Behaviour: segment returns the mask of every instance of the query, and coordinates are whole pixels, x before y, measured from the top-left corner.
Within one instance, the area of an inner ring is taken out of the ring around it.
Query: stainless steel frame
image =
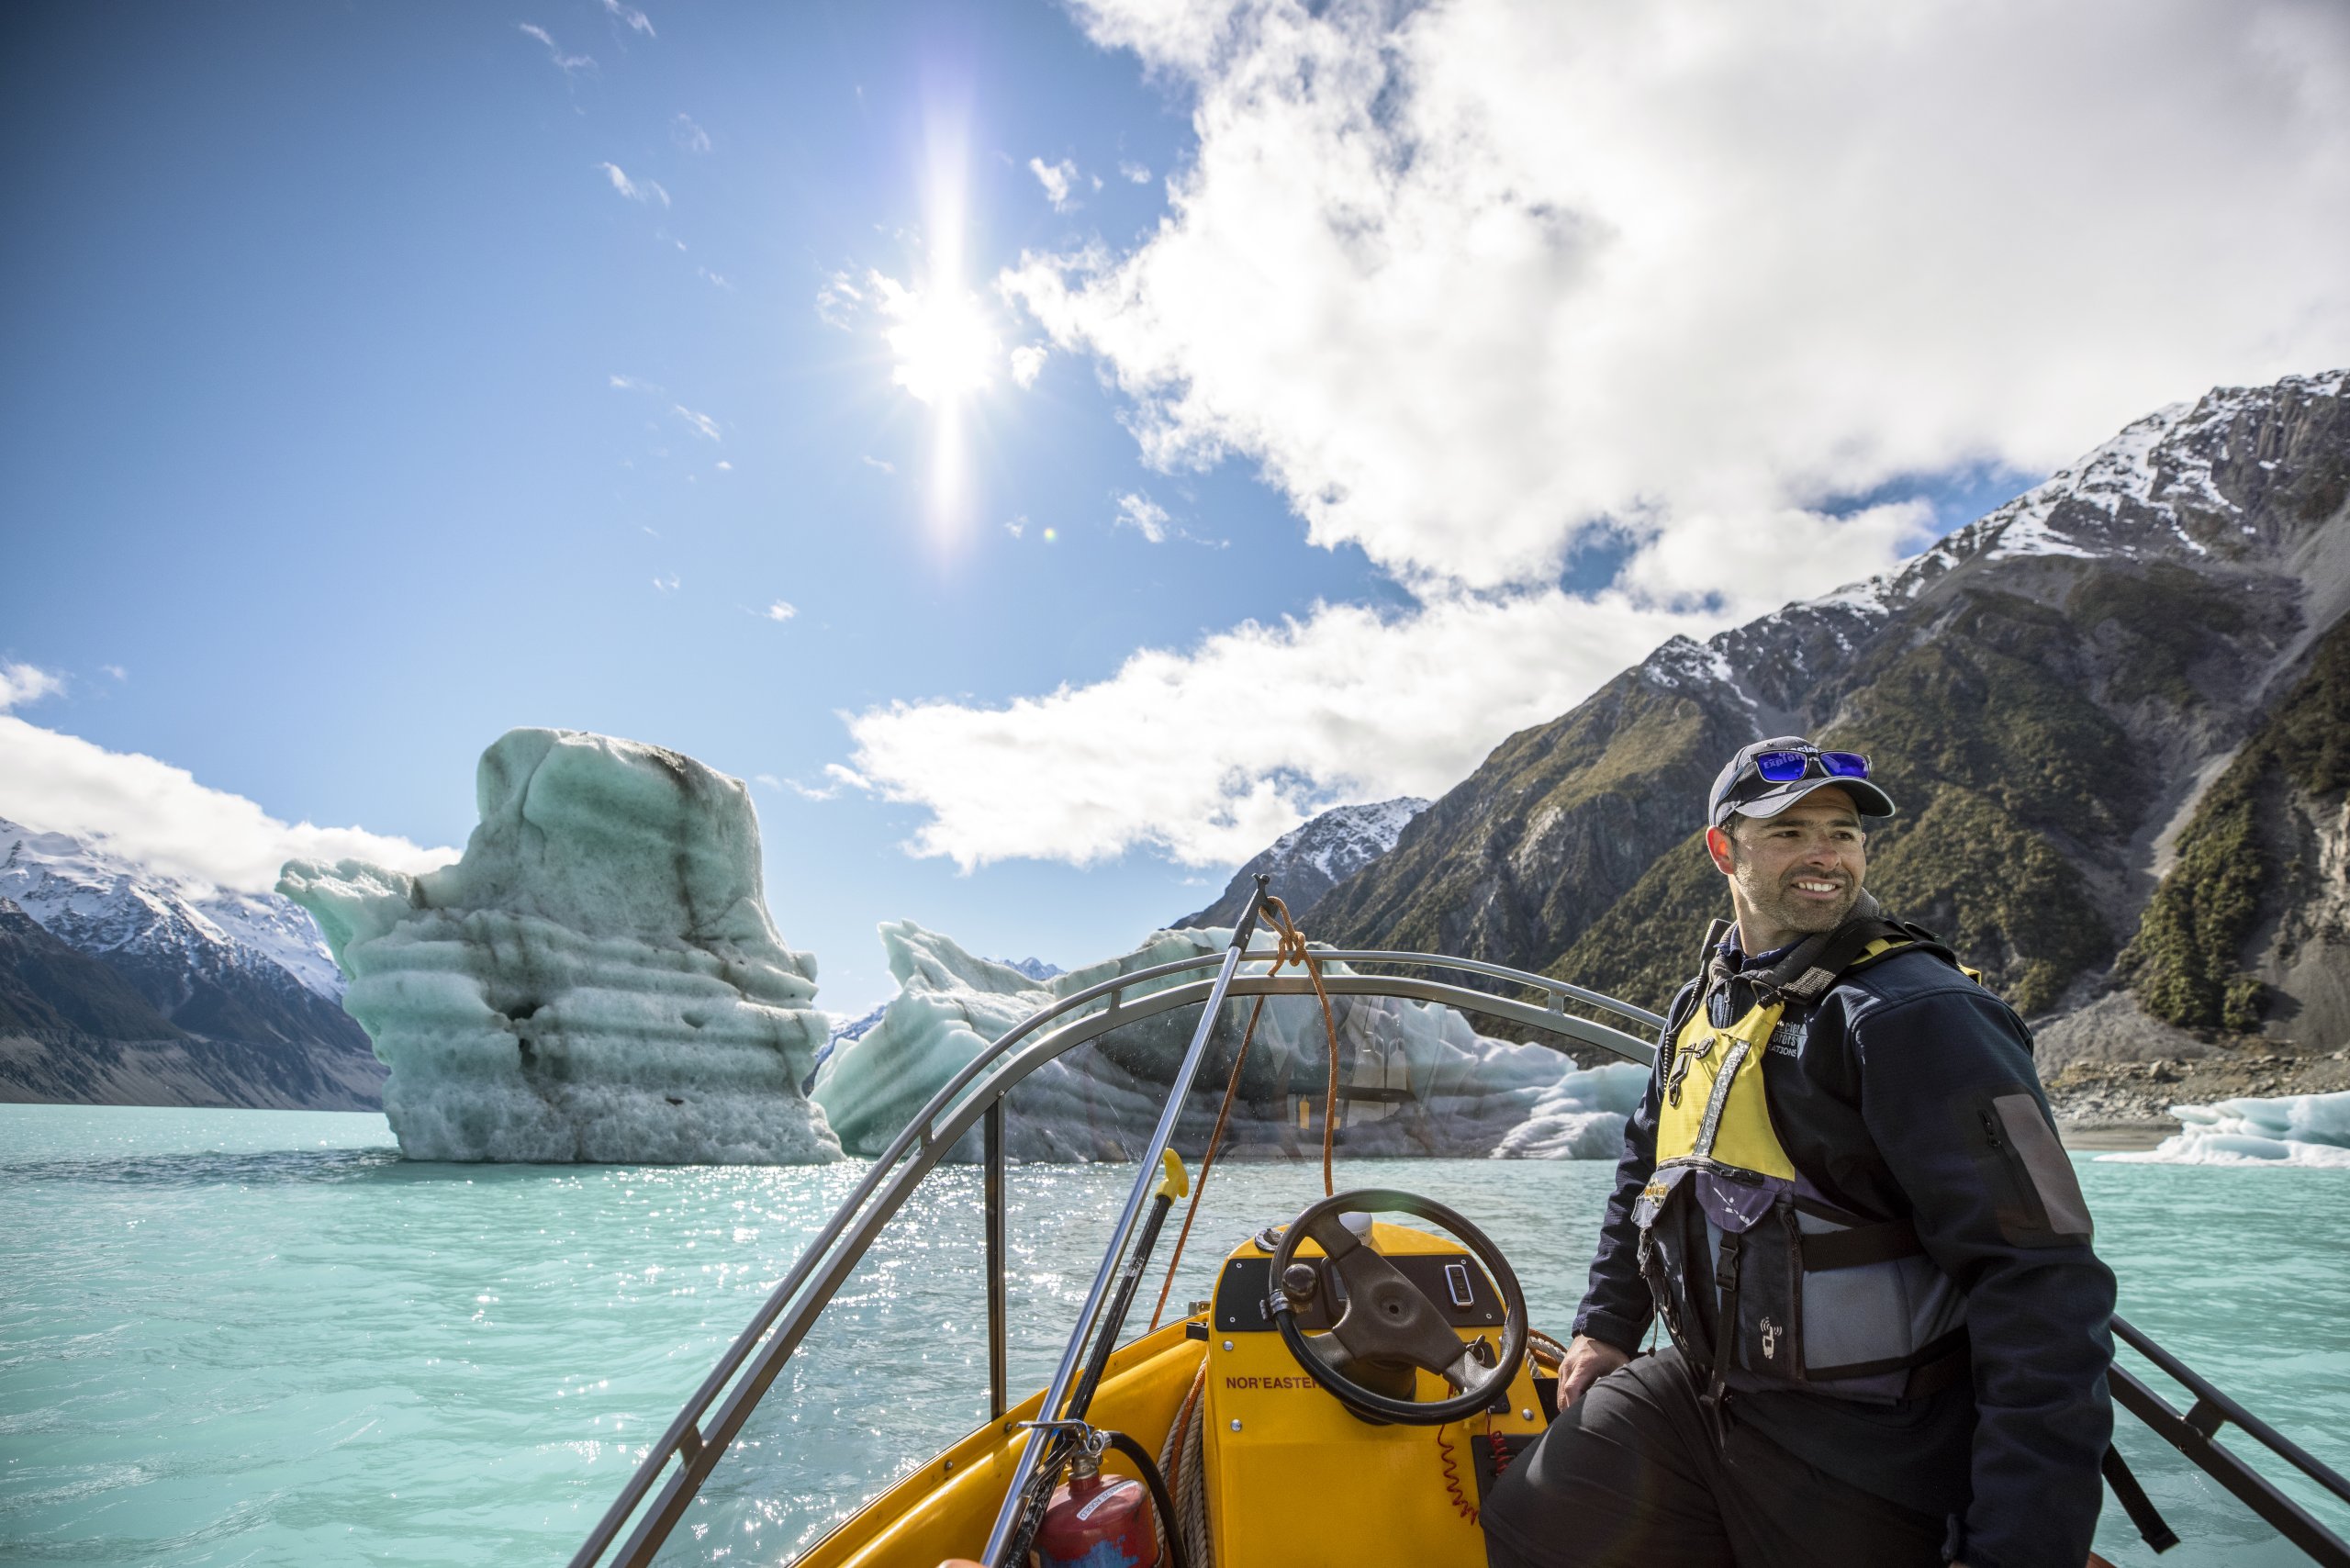
[[[1203,979],[1144,988],[1225,964],[1226,954],[1210,953],[1117,976],[1059,1001],[1018,1024],[951,1078],[893,1139],[773,1291],[646,1456],[572,1560],[569,1568],[590,1568],[608,1561],[635,1568],[648,1563],[839,1286],[913,1190],[975,1126],[984,1123],[990,1263],[990,1410],[998,1417],[1006,1406],[1004,1303],[1002,1282],[1002,1101],[1043,1064],[1130,1023],[1208,1001],[1215,982]],[[1552,1037],[1538,1041],[1562,1050],[1570,1040],[1648,1066],[1655,1056],[1651,1041],[1566,1011],[1570,1004],[1602,1011],[1653,1032],[1664,1022],[1653,1014],[1561,981],[1475,960],[1387,951],[1315,950],[1321,963],[1474,973],[1540,995],[1540,1004],[1438,980],[1404,974],[1324,972],[1324,987],[1330,995],[1393,997],[1443,1004],[1521,1025]],[[1311,995],[1306,976],[1236,972],[1228,987],[1231,998]],[[1248,953],[1242,967],[1270,963],[1269,949]],[[637,1522],[614,1555],[613,1543],[633,1518]]]

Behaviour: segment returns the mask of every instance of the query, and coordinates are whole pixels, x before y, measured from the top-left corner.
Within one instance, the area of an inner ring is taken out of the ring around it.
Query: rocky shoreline
[[[2076,1059],[2046,1075],[2045,1087],[2066,1146],[2083,1148],[2149,1148],[2180,1128],[2168,1108],[2177,1104],[2214,1104],[2228,1099],[2337,1092],[2350,1089],[2350,1049],[2302,1050],[2290,1041],[2252,1036],[2232,1045],[2218,1045],[2198,1059],[2177,1057],[2126,1061]]]

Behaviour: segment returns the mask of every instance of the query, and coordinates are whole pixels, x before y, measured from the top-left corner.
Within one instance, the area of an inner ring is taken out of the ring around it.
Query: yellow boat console
[[[1097,1427],[1123,1431],[1159,1456],[1178,1517],[1169,1529],[1205,1528],[1209,1551],[1184,1554],[1196,1568],[1294,1568],[1387,1563],[1480,1568],[1486,1557],[1474,1510],[1501,1455],[1514,1453],[1547,1425],[1553,1384],[1547,1369],[1524,1356],[1472,1414],[1430,1425],[1380,1418],[1354,1411],[1325,1385],[1328,1372],[1303,1366],[1279,1327],[1273,1270],[1283,1232],[1268,1227],[1227,1254],[1206,1308],[1125,1346],[1111,1356],[1088,1417]],[[998,1513],[1040,1399],[1033,1397],[876,1498],[800,1561],[810,1568],[931,1568],[944,1562],[976,1558]],[[1477,1367],[1500,1355],[1508,1310],[1505,1293],[1471,1248],[1428,1230],[1348,1214],[1337,1217],[1371,1258],[1393,1269],[1442,1321],[1442,1330]],[[1292,1308],[1310,1355],[1346,1360],[1332,1330],[1359,1302],[1320,1242],[1301,1236],[1292,1260]],[[1391,1399],[1432,1406],[1458,1397],[1445,1377],[1420,1366],[1353,1367],[1356,1377],[1377,1380]],[[1113,1455],[1104,1473],[1133,1473]]]

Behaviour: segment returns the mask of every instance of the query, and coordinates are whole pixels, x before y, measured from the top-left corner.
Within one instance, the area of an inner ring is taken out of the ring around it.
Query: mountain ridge
[[[1554,721],[1515,734],[1410,825],[1393,848],[1332,890],[1319,904],[1316,935],[1345,945],[1427,946],[1561,975],[1653,1006],[1690,970],[1696,935],[1725,901],[1697,843],[1705,790],[1731,750],[1763,734],[1799,732],[1871,753],[1903,812],[1872,838],[1871,886],[1897,908],[1949,935],[2021,1010],[2044,1021],[2073,1014],[2130,980],[2113,970],[2214,778],[2288,693],[2350,598],[2350,375],[2335,373],[2214,392],[2138,420],[2083,459],[1890,571],[1696,641],[1675,637]],[[2303,965],[2266,968],[2265,1019],[2334,1015],[2300,994],[2316,983]],[[2126,1034],[2150,1048],[2177,1029],[2130,992]],[[2294,863],[2313,865],[2336,851],[2313,841]]]

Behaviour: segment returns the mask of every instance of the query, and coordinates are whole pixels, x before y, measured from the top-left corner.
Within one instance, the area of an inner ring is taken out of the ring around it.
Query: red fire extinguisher
[[[1069,1480],[1054,1491],[1033,1543],[1038,1568],[1156,1568],[1160,1559],[1153,1506],[1145,1484],[1130,1478],[1101,1476],[1099,1457],[1080,1450],[1071,1463]]]

